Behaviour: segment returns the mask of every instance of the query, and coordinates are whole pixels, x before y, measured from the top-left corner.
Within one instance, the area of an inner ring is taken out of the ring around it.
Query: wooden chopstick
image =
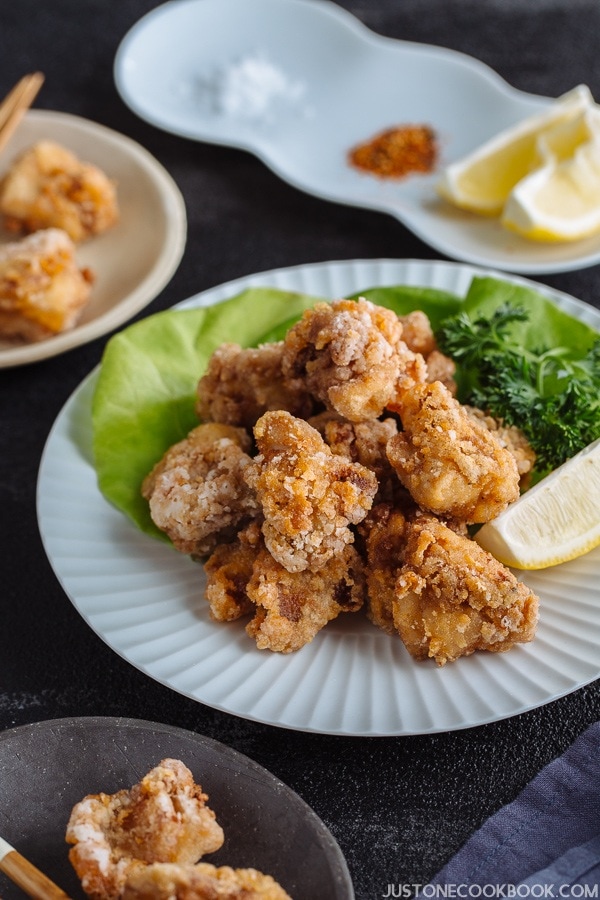
[[[7,876],[29,896],[38,900],[69,900],[68,895],[19,853],[7,842],[0,837],[0,871],[4,872]]]
[[[5,98],[0,105],[0,152],[4,148],[18,126],[24,114],[33,102],[43,83],[44,75],[38,71],[25,76],[17,83]]]

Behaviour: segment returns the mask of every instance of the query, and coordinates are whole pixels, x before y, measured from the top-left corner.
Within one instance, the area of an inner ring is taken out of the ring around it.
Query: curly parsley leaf
[[[523,339],[524,329],[530,318],[530,312],[523,306],[504,300],[488,315],[469,315],[465,309],[443,321],[437,335],[441,350],[454,358],[460,368],[462,400],[486,410],[507,424],[517,426],[523,431],[537,454],[536,469],[540,473],[556,467],[600,436],[600,336],[595,335],[592,345],[582,349],[571,345],[557,346],[532,345],[531,331],[528,342]]]

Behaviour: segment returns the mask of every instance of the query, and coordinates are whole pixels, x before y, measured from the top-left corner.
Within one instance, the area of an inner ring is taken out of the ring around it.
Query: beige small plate
[[[37,343],[17,345],[0,342],[0,368],[22,365],[50,357],[92,340],[123,324],[152,301],[172,277],[182,257],[186,242],[187,224],[184,200],[174,180],[148,151],[124,135],[80,117],[51,111],[32,110],[28,112],[15,135],[0,156],[0,178],[9,167],[17,154],[41,139],[51,139],[68,148],[83,160],[97,165],[116,181],[121,214],[118,224],[104,234],[77,246],[77,260],[94,271],[96,278],[89,303],[76,327],[70,331]],[[0,242],[14,241],[14,236],[0,230]]]

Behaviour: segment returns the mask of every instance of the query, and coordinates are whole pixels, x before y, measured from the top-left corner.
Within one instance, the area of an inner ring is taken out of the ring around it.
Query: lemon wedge
[[[499,215],[515,185],[546,161],[540,150],[539,138],[550,128],[575,117],[594,104],[594,100],[587,86],[581,84],[556,100],[545,110],[505,129],[470,154],[451,164],[442,173],[437,188],[440,195],[458,207],[487,215]]]
[[[484,525],[474,537],[478,543],[504,564],[520,569],[541,569],[579,557],[600,544],[600,440],[597,440],[551,473],[523,495],[494,520]]]
[[[600,231],[600,110],[596,107],[587,110],[569,121],[556,126],[540,137],[538,142],[539,152],[546,160],[538,169],[518,182],[508,197],[501,219],[504,226],[528,238],[544,241],[562,241],[577,240]]]

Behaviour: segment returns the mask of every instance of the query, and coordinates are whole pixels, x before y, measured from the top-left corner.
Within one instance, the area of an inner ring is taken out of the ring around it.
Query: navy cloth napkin
[[[490,817],[429,884],[436,885],[485,886],[488,892],[465,892],[465,896],[493,896],[491,886],[499,886],[498,896],[502,896],[501,885],[522,885],[516,896],[541,896],[541,886],[549,886],[545,896],[564,897],[600,896],[596,891],[571,890],[572,886],[598,886],[600,882],[600,721],[591,726],[559,757],[545,767],[515,800]]]

